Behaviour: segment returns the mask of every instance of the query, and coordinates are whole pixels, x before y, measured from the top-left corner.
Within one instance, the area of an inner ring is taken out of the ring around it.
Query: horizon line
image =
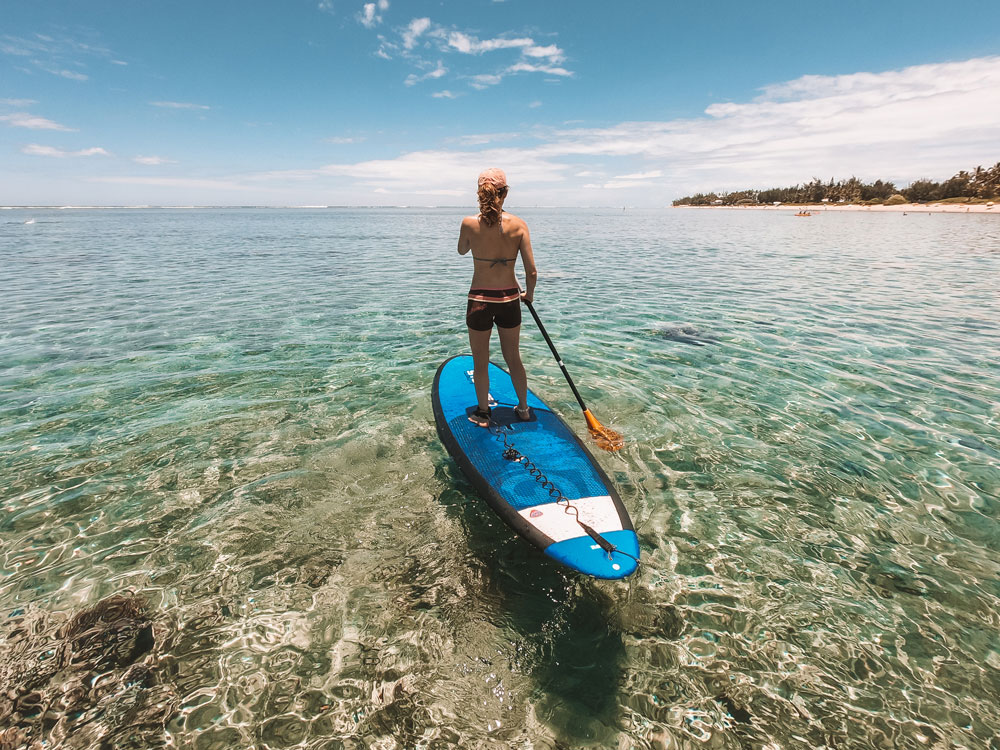
[[[352,208],[383,209],[452,209],[469,210],[471,206],[443,205],[388,204],[353,204],[307,205],[257,204],[203,204],[199,205],[137,204],[132,205],[120,204],[86,205],[36,204],[25,204],[21,205],[0,205],[0,210],[36,209],[41,210],[86,210],[109,209],[294,209],[311,210]],[[520,207],[516,210],[544,208],[549,209],[595,209],[640,208],[645,209],[674,208],[670,205],[629,206],[611,205],[533,205]]]

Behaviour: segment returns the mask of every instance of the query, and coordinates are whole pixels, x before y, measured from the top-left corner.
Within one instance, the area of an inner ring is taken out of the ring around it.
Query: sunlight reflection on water
[[[480,503],[436,439],[429,401],[430,381],[439,362],[466,347],[462,318],[470,268],[452,249],[461,210],[34,211],[38,224],[0,223],[4,323],[0,335],[0,465],[3,471],[0,600],[8,625],[0,672],[23,689],[0,726],[53,742],[74,726],[124,741],[130,720],[180,745],[264,747],[988,747],[1000,731],[1000,618],[1000,237],[994,216],[821,215],[804,223],[778,212],[526,210],[542,276],[535,303],[594,414],[629,441],[622,453],[596,456],[618,486],[639,531],[645,565],[630,582],[616,585],[579,580],[526,547]],[[138,655],[151,671],[145,681],[123,679],[78,717],[32,665],[68,616],[125,590],[144,598],[156,645]],[[583,432],[574,400],[536,331],[526,323],[522,340],[533,388]],[[136,690],[163,696],[171,715],[150,711]],[[55,729],[31,705],[51,700]]]

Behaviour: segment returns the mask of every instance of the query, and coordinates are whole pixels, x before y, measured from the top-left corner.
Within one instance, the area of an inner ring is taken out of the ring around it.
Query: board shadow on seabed
[[[439,503],[465,528],[470,553],[488,573],[486,585],[495,597],[496,617],[504,621],[512,644],[512,670],[529,675],[534,689],[528,698],[533,712],[566,747],[613,741],[620,728],[619,691],[624,679],[625,649],[616,611],[607,604],[627,597],[628,582],[596,582],[564,568],[515,535],[476,494],[456,468],[443,466],[437,468],[451,486],[440,494]],[[614,585],[624,590],[610,597],[600,588]]]

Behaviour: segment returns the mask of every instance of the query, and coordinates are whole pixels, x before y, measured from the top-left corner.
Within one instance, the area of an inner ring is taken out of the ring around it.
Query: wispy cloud
[[[65,34],[44,34],[38,33],[27,36],[0,35],[0,54],[21,58],[24,63],[47,73],[72,80],[81,81],[89,81],[89,75],[83,71],[89,61],[100,61],[119,64],[125,64],[120,61],[114,60],[112,52],[99,42],[92,31],[77,29],[72,36]]]
[[[535,42],[530,38],[498,38],[482,40],[458,31],[452,31],[447,38],[447,44],[459,52],[467,54],[478,54],[503,49],[521,49],[533,47]]]
[[[333,0],[320,0],[317,6],[317,8],[321,11],[332,14],[335,12],[335,6]]]
[[[364,141],[364,137],[333,136],[323,139],[323,142],[335,144],[349,144],[358,143]]]
[[[149,105],[161,108],[187,110],[209,110],[210,106],[186,102],[164,101],[152,101]]]
[[[379,47],[375,54],[384,59],[401,58],[424,71],[432,65],[427,56],[428,52],[437,55],[456,55],[467,60],[461,67],[466,69],[471,65],[480,66],[479,71],[458,70],[455,75],[476,90],[500,84],[506,76],[521,73],[540,73],[561,77],[570,77],[574,73],[562,65],[566,58],[565,51],[555,44],[540,44],[530,35],[502,34],[489,38],[483,38],[465,31],[437,24],[427,17],[413,18],[405,27],[396,28],[393,36],[378,35]],[[413,73],[404,80],[407,85],[414,85],[429,76]],[[485,64],[490,64],[490,69],[484,72],[481,68]],[[439,60],[437,69],[444,69]]]
[[[89,80],[89,75],[76,71],[70,70],[63,68],[57,68],[45,65],[38,64],[37,67],[51,74],[71,80],[81,81],[85,81]]]
[[[700,117],[650,122],[622,122],[609,127],[591,128],[579,126],[532,130],[532,145],[497,148],[491,136],[470,136],[455,147],[404,153],[395,158],[331,164],[311,169],[254,175],[247,180],[331,181],[346,188],[377,186],[405,194],[418,184],[429,190],[459,190],[486,165],[502,164],[510,175],[518,175],[519,196],[532,194],[536,200],[583,195],[581,188],[660,205],[687,192],[794,184],[818,176],[892,179],[901,185],[923,176],[944,178],[961,168],[995,163],[1000,135],[1000,56],[874,73],[806,77],[766,87],[751,101],[713,103]],[[591,178],[581,187],[580,178]]]
[[[38,103],[38,100],[29,99],[5,98],[0,100],[0,105],[15,107],[27,107]]]
[[[435,92],[430,95],[434,98],[440,98],[455,99],[460,95],[454,93],[449,90],[443,90],[441,91]]]
[[[1000,56],[957,62],[914,66],[896,71],[835,76],[810,76],[764,88],[756,99],[741,103],[719,103],[708,107],[703,118],[662,122],[623,123],[610,128],[564,130],[539,150],[545,155],[624,156],[639,159],[643,166],[661,169],[674,184],[713,189],[791,184],[816,176],[887,178],[903,183],[924,175],[942,176],[964,166],[996,159],[996,143],[1000,143]]]
[[[361,185],[391,188],[395,192],[413,192],[413,185],[420,185],[429,190],[473,190],[475,175],[490,164],[503,164],[509,173],[519,173],[523,182],[544,183],[560,182],[567,167],[552,160],[540,158],[530,150],[506,149],[491,149],[482,151],[427,150],[408,153],[392,159],[380,159],[351,163],[337,163],[307,170],[280,170],[247,176],[248,181],[267,183],[278,181],[313,181],[326,178],[348,178],[358,181]]]
[[[4,122],[13,127],[19,127],[37,130],[49,130],[71,132],[76,130],[60,124],[42,117],[35,116],[28,113],[20,112],[0,116],[0,122]]]
[[[454,139],[454,142],[464,146],[477,146],[506,141],[514,140],[521,137],[522,134],[517,132],[500,132],[496,133],[468,134]]]
[[[569,77],[574,75],[572,72],[562,67],[550,65],[538,65],[525,62],[521,62],[510,66],[506,70],[507,73],[516,73],[525,72],[532,73],[537,72],[564,77]]]
[[[109,152],[102,148],[96,147],[74,151],[68,151],[49,146],[34,144],[29,144],[21,149],[22,153],[32,155],[59,158],[86,157],[98,155],[103,156],[112,156]]]
[[[241,191],[256,190],[256,187],[236,180],[216,179],[149,177],[120,176],[111,176],[107,177],[95,177],[89,178],[89,182],[166,187],[189,189],[203,189],[233,191]]]
[[[652,171],[619,175],[614,176],[614,180],[647,180],[662,177],[664,173],[660,170],[654,170]]]
[[[157,166],[165,164],[174,164],[178,162],[164,157],[152,155],[150,156],[140,156],[142,155],[133,157],[132,161],[139,164],[150,166]]]
[[[404,80],[405,85],[410,86],[425,80],[438,79],[447,74],[447,69],[442,65],[441,61],[438,61],[437,65],[431,70],[421,75],[411,74]]]
[[[472,88],[483,89],[501,83],[503,79],[502,75],[492,74],[480,74],[472,76],[471,83]]]
[[[378,0],[375,2],[365,3],[358,17],[361,24],[368,28],[373,28],[382,22],[383,18],[383,13],[388,10],[389,6],[388,0]]]

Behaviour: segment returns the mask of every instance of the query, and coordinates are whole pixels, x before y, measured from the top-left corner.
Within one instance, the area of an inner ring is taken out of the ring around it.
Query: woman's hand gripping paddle
[[[624,445],[624,440],[621,434],[602,425],[592,414],[586,406],[547,332],[542,323],[531,302],[522,297],[545,340],[553,354],[582,410],[587,423],[588,429],[592,437],[600,448],[610,452],[619,451]]]

